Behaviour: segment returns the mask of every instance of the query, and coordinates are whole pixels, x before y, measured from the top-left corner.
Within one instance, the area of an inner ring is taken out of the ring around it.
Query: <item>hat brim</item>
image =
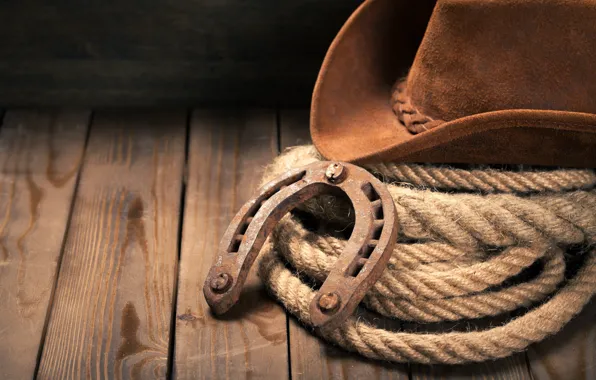
[[[361,5],[346,22],[332,43],[323,62],[313,93],[310,126],[312,140],[318,150],[326,159],[358,163],[386,161],[409,162],[500,164],[523,164],[557,166],[596,167],[596,115],[584,113],[547,110],[505,110],[483,113],[449,121],[428,131],[413,134],[399,122],[391,107],[391,91],[396,81],[405,75],[414,58],[434,5],[434,1],[367,0]]]

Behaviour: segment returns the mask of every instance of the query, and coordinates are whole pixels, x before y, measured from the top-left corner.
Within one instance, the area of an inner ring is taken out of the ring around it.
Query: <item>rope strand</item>
[[[481,331],[437,333],[394,332],[378,328],[352,317],[332,333],[317,332],[332,343],[370,358],[400,362],[441,363],[452,364],[501,358],[525,349],[531,344],[557,332],[582,309],[596,291],[596,250],[587,248],[596,243],[596,176],[592,170],[512,171],[485,169],[464,170],[445,167],[386,163],[366,167],[384,179],[395,203],[400,236],[386,270],[366,295],[363,302],[366,307],[388,318],[424,323],[500,316],[522,308],[530,308],[526,313],[502,325]],[[346,244],[346,240],[336,236],[337,225],[347,230],[354,223],[349,204],[339,198],[324,196],[306,203],[301,208],[321,224],[315,232],[306,228],[296,216],[288,215],[277,226],[261,257],[259,274],[273,296],[306,325],[310,324],[309,305],[316,293],[307,283],[324,281]],[[287,150],[267,170],[264,182],[289,169],[322,159],[311,145]],[[566,280],[565,275],[569,246],[586,246],[582,266],[573,278]],[[526,272],[532,268],[538,272],[528,279]]]

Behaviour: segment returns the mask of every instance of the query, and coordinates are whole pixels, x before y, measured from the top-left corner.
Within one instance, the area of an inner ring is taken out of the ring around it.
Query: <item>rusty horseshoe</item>
[[[355,212],[355,223],[352,234],[339,258],[310,305],[310,311],[313,325],[322,329],[334,329],[352,314],[371,286],[378,280],[387,264],[396,242],[398,229],[393,201],[387,189],[382,182],[362,168],[348,163],[320,161],[299,169],[291,171],[263,186],[256,196],[243,205],[231,222],[221,240],[217,257],[207,276],[203,290],[206,301],[215,314],[222,314],[229,310],[238,300],[249,271],[267,238],[282,217],[303,202],[318,195],[342,191],[349,197]]]

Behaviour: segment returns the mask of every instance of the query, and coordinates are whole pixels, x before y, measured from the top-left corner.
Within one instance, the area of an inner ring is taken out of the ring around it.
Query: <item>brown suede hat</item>
[[[361,163],[380,161],[493,164],[524,164],[571,167],[596,167],[596,0],[441,0],[437,1],[367,0],[352,15],[334,40],[323,63],[313,94],[311,114],[311,136],[319,152],[327,159]]]

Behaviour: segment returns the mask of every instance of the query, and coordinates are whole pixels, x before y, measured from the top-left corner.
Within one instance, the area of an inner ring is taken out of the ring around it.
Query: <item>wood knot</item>
[[[128,219],[139,219],[143,217],[144,213],[144,207],[142,199],[139,197],[135,197],[131,203],[131,204],[128,211]]]

